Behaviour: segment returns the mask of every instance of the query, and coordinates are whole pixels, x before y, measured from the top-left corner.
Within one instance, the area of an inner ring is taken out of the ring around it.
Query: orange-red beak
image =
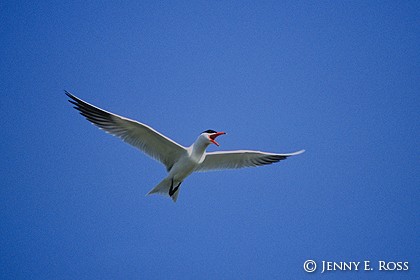
[[[211,142],[217,146],[221,146],[215,141],[215,138],[219,137],[218,136],[226,134],[225,132],[219,132],[215,133],[209,136]]]

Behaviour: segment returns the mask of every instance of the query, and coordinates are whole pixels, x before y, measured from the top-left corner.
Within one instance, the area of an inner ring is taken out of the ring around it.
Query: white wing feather
[[[204,161],[199,165],[195,171],[199,171],[199,172],[216,170],[241,168],[248,167],[252,167],[271,164],[285,159],[290,156],[298,155],[304,152],[304,150],[298,151],[293,153],[283,154],[269,153],[257,151],[245,150],[239,150],[237,151],[229,151],[213,152],[207,153]]]
[[[66,91],[66,95],[72,99],[68,101],[75,105],[74,108],[78,110],[86,119],[101,129],[111,134],[120,138],[124,141],[134,146],[153,158],[164,164],[169,171],[176,161],[183,155],[187,153],[186,148],[158,132],[152,128],[146,125],[136,121],[128,119],[106,111],[92,105],[80,99]]]

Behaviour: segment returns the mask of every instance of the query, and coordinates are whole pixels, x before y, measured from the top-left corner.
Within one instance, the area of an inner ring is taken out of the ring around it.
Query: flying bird
[[[175,203],[177,199],[180,191],[180,185],[191,173],[196,172],[259,166],[271,164],[285,159],[290,156],[301,154],[304,150],[286,154],[269,153],[260,151],[246,150],[206,152],[207,147],[212,144],[219,146],[216,138],[227,133],[213,130],[207,130],[201,133],[193,144],[189,147],[185,147],[179,144],[147,125],[106,111],[90,104],[84,101],[65,90],[65,94],[70,98],[69,102],[73,104],[75,109],[90,122],[106,132],[118,137],[137,148],[154,159],[162,163],[166,168],[168,175],[159,184],[149,191],[148,195],[157,193],[171,197]]]

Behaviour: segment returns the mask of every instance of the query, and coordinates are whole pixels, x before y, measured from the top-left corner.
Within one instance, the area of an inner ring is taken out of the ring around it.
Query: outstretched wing
[[[65,91],[65,94],[70,98],[69,102],[73,104],[75,109],[76,109],[89,121],[101,129],[117,137],[139,149],[148,155],[164,164],[168,170],[170,170],[179,157],[186,153],[186,148],[182,146],[148,126],[139,122],[125,118],[101,109],[92,105]]]
[[[304,152],[304,150],[292,153],[286,154],[279,154],[262,152],[258,151],[242,150],[236,151],[229,151],[213,152],[207,153],[204,161],[197,167],[196,171],[206,171],[228,169],[233,169],[247,167],[252,167],[266,165],[270,164],[286,159],[287,157],[300,154]]]

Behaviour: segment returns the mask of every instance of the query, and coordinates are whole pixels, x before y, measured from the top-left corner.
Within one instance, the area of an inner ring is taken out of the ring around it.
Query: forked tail
[[[175,203],[177,199],[179,194],[179,188],[182,182],[177,182],[172,179],[174,178],[169,178],[167,177],[151,190],[149,192],[147,195],[156,194],[154,193],[165,195],[171,197]]]

